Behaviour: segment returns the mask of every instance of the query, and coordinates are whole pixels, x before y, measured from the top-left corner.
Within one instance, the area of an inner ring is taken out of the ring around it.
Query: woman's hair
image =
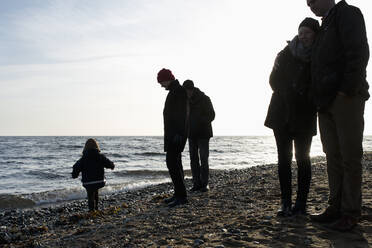
[[[100,151],[99,145],[97,141],[95,139],[91,138],[90,138],[86,141],[83,151],[84,152],[88,150],[95,149],[99,151]]]

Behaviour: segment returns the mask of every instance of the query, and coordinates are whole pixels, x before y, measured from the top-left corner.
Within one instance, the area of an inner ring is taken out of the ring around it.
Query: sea
[[[28,137],[12,136],[2,136],[0,140],[0,199],[10,201],[21,198],[31,200],[37,205],[61,203],[67,201],[86,198],[86,193],[79,179],[71,179],[72,165],[81,157],[84,144],[89,137],[77,136],[32,136]],[[115,163],[115,170],[106,170],[105,174],[107,182],[106,186],[99,191],[101,195],[124,192],[170,181],[165,161],[165,154],[163,150],[163,137],[159,136],[103,136],[101,137],[94,137],[99,143],[102,153]],[[277,159],[275,140],[273,136],[218,136],[210,139],[210,153],[209,162],[211,170],[233,170],[268,164],[276,163]],[[324,156],[318,135],[313,140],[311,156]],[[190,170],[190,164],[188,146],[187,144],[182,156],[183,166],[186,173]],[[372,136],[366,136],[363,143],[365,151],[372,151]]]

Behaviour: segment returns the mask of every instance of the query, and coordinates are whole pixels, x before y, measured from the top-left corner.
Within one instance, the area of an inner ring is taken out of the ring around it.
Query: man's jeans
[[[208,162],[209,154],[209,138],[205,139],[193,139],[189,138],[189,147],[191,167],[193,182],[194,187],[205,187],[208,185],[209,173],[209,166]]]
[[[333,103],[325,112],[319,113],[319,125],[323,150],[326,154],[329,185],[330,192],[329,201],[329,205],[331,209],[351,216],[358,217],[361,215],[361,210],[362,196],[361,192],[362,174],[362,166],[361,162],[363,154],[363,150],[362,146],[364,125],[364,114],[365,102],[361,97],[357,96],[351,97],[338,95]]]

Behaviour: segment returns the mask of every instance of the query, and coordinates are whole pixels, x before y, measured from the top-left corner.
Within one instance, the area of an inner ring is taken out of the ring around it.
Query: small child
[[[82,171],[82,183],[87,192],[88,200],[88,206],[90,211],[98,210],[98,190],[105,186],[104,168],[109,168],[113,170],[115,166],[113,162],[112,162],[102,154],[100,152],[99,145],[95,139],[89,138],[86,142],[83,150],[83,154],[81,158],[73,165],[72,178],[77,178]]]

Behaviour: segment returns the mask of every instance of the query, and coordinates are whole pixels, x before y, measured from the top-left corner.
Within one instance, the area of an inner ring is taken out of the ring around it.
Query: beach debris
[[[5,195],[0,195],[0,209],[4,209],[21,208],[27,208],[35,206],[35,202],[29,199],[23,198],[19,196],[13,195],[3,194]]]
[[[171,197],[171,195],[169,194],[155,194],[157,195],[153,195],[151,201],[152,202],[160,202],[167,198]]]

